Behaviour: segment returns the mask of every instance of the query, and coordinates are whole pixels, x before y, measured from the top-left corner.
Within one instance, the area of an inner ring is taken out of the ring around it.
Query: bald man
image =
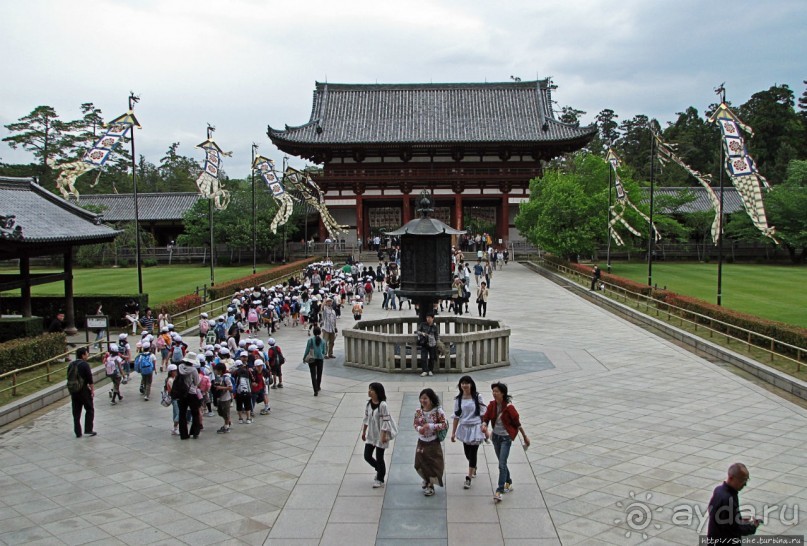
[[[741,463],[734,463],[729,467],[726,481],[715,489],[708,506],[709,518],[707,537],[716,540],[711,544],[740,544],[742,536],[751,535],[755,533],[760,522],[759,520],[743,519],[739,508],[740,504],[738,495],[739,491],[743,489],[750,477],[747,467]]]

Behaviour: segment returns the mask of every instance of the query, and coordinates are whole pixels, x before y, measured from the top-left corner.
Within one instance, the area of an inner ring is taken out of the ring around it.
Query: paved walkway
[[[102,386],[96,401],[96,438],[75,439],[68,405],[60,407],[0,437],[0,543],[5,544],[405,544],[632,544],[644,541],[659,544],[693,544],[712,488],[724,478],[727,465],[738,460],[748,464],[752,478],[740,498],[758,511],[776,504],[761,532],[803,534],[807,531],[807,411],[608,313],[515,263],[494,276],[488,317],[502,317],[512,328],[513,367],[477,374],[487,400],[489,382],[500,377],[508,383],[533,444],[529,450],[513,449],[510,462],[515,488],[498,506],[491,501],[497,463],[490,444],[480,450],[479,476],[469,491],[462,488],[466,467],[460,444],[446,442],[447,487],[426,499],[412,466],[414,437],[408,430],[419,390],[428,384],[449,402],[456,392],[457,376],[390,376],[346,368],[327,360],[322,394],[312,397],[307,366],[299,363],[306,334],[299,328],[285,328],[276,337],[286,352],[285,390],[271,390],[272,413],[223,436],[212,433],[221,423],[218,417],[206,418],[206,429],[197,441],[182,441],[170,435],[171,410],[139,398],[136,383],[124,386],[125,401],[112,408]],[[368,381],[383,381],[402,432],[387,455],[390,472],[386,489],[371,489],[373,472],[363,460],[359,435]],[[383,316],[379,301],[371,303],[366,318]],[[802,509],[794,526],[794,506]]]

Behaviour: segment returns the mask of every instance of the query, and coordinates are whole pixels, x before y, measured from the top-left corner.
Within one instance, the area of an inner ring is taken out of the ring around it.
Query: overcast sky
[[[93,102],[108,120],[126,111],[130,90],[142,97],[134,112],[144,128],[136,133],[137,152],[156,164],[172,142],[181,142],[180,153],[202,159],[194,146],[204,140],[207,122],[216,126],[215,141],[234,156],[225,159],[224,168],[231,178],[248,176],[252,142],[259,144],[259,152],[280,161],[282,154],[267,140],[266,126],[301,125],[309,120],[314,82],[353,83],[489,82],[553,77],[557,110],[567,105],[586,111],[583,122],[590,123],[601,109],[612,108],[623,120],[644,113],[665,124],[690,105],[701,111],[716,99],[712,89],[725,81],[730,102],[741,105],[754,93],[776,84],[788,84],[800,97],[807,77],[807,11],[804,0],[627,0],[497,1],[465,0],[431,1],[297,0],[291,1],[231,0],[0,0],[0,44],[3,82],[0,88],[0,125],[11,123],[40,105],[52,105],[63,120],[80,118],[80,103]],[[0,160],[11,163],[32,161],[32,155],[1,143]],[[9,133],[0,126],[0,139]]]

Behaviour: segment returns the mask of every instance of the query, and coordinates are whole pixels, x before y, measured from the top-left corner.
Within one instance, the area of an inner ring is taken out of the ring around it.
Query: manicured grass
[[[807,266],[793,266],[736,264],[724,264],[722,274],[722,305],[726,308],[773,320],[807,327],[807,291],[804,286],[807,281]],[[717,303],[717,264],[660,262],[654,262],[652,268],[652,283],[682,295],[692,296],[713,304]],[[611,274],[647,284],[648,268],[647,263],[632,263],[612,262]]]
[[[195,288],[210,284],[210,271],[209,266],[183,264],[142,268],[144,292],[149,294],[149,306],[156,307],[161,303],[194,292]],[[138,284],[137,268],[132,267],[127,268],[83,269],[74,269],[74,295],[95,294],[137,294]],[[251,275],[252,265],[246,266],[222,266],[214,268],[216,284]],[[32,295],[63,295],[64,285],[60,282],[32,287]],[[58,271],[50,269],[32,269],[32,273],[38,273]],[[265,271],[271,267],[258,265],[258,271]],[[20,294],[18,289],[7,294]],[[4,270],[3,272],[18,272],[18,270]]]

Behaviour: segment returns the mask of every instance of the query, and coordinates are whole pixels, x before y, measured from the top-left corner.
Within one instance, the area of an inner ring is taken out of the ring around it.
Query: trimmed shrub
[[[195,294],[189,294],[159,305],[160,310],[164,309],[168,314],[173,315],[191,308],[200,306],[202,303],[202,298]]]
[[[217,285],[208,289],[208,294],[211,299],[216,299],[233,294],[236,291],[241,289],[260,285],[278,277],[288,277],[299,274],[307,265],[316,261],[315,257],[297,261],[253,275],[251,275]]]
[[[66,351],[66,336],[62,333],[48,333],[36,337],[11,340],[0,344],[0,374],[16,369],[32,365],[52,358]]]

